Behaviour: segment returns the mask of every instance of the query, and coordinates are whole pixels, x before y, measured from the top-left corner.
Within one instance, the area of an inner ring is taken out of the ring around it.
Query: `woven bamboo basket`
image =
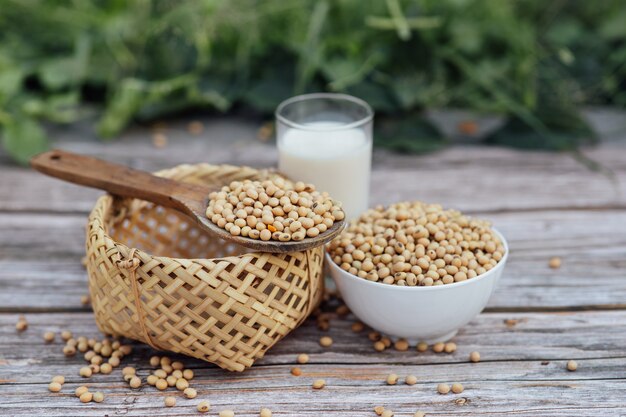
[[[320,302],[323,292],[323,247],[283,254],[252,252],[244,248],[207,235],[198,229],[192,221],[174,211],[140,200],[118,198],[106,195],[98,200],[89,218],[86,244],[90,294],[97,324],[102,332],[142,341],[157,349],[181,353],[207,361],[232,371],[242,371],[249,367],[277,342],[298,326]],[[187,182],[221,186],[234,180],[270,178],[278,174],[246,167],[201,164],[179,166],[156,174]]]

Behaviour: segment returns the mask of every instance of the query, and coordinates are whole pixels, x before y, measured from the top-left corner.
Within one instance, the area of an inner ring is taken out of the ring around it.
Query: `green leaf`
[[[374,141],[375,145],[403,152],[419,153],[430,152],[441,149],[447,144],[447,140],[439,130],[429,121],[420,115],[412,114],[407,114],[402,116],[380,118],[376,119]]]
[[[626,36],[626,10],[622,7],[618,13],[613,14],[605,21],[603,26],[601,27],[600,34],[604,37],[608,39],[618,41],[622,40],[623,41]]]
[[[59,93],[46,95],[38,94],[27,94],[23,92],[10,102],[12,113],[19,113],[21,116],[33,119],[41,119],[57,123],[70,123],[78,119],[78,107],[80,96],[77,91],[72,91],[65,93]]]
[[[363,81],[350,87],[345,90],[350,94],[362,99],[369,103],[376,111],[391,112],[398,109],[397,105],[394,101],[388,89],[380,84],[367,80]]]
[[[20,69],[16,67],[11,67],[9,68],[0,68],[0,104],[6,103],[15,95],[21,90],[22,86],[22,82],[24,75]]]
[[[45,101],[44,106],[44,110],[42,116],[47,120],[57,123],[71,123],[78,119],[78,107],[80,96],[76,90],[68,93],[50,95]]]
[[[381,53],[376,52],[372,54],[363,62],[357,61],[353,59],[348,59],[341,57],[331,59],[321,65],[322,71],[329,81],[328,88],[334,91],[341,91],[355,84],[362,82],[383,59]]]
[[[272,113],[282,101],[293,95],[293,77],[292,73],[288,72],[288,68],[284,67],[273,66],[272,71],[267,71],[260,80],[256,81],[244,94],[245,101],[258,110],[267,113]]]
[[[476,25],[475,23],[464,18],[454,20],[450,26],[450,34],[452,37],[452,41],[456,49],[463,53],[471,54],[479,52],[483,46],[482,43],[484,40],[484,32],[481,27]]]
[[[143,83],[134,79],[128,79],[123,81],[121,85],[109,102],[105,112],[97,126],[97,133],[106,138],[110,138],[118,134],[128,123],[141,107],[144,99]]]
[[[532,113],[532,118],[537,122],[532,124],[520,117],[513,116],[499,129],[486,138],[486,143],[525,149],[540,149],[558,151],[573,150],[584,144],[592,143],[597,140],[592,129],[580,113],[577,107],[573,105],[566,89],[557,88],[543,83],[542,93],[537,106]]]
[[[443,97],[446,93],[444,85],[436,80],[429,79],[425,73],[416,72],[408,74],[398,74],[389,85],[390,90],[394,93],[395,98],[399,103],[402,109],[409,112],[411,109],[420,108],[429,104],[435,103]]]
[[[22,116],[18,116],[13,118],[5,124],[2,134],[4,148],[11,157],[22,164],[27,164],[31,157],[48,149],[48,141],[44,131],[34,119]]]
[[[44,63],[39,70],[39,76],[44,85],[51,90],[57,90],[74,84],[79,74],[78,68],[76,67],[74,58],[58,58],[56,59],[52,59]]]
[[[83,81],[87,69],[91,44],[90,38],[84,35],[80,35],[76,40],[74,50],[74,55],[69,57],[50,58],[42,64],[39,69],[39,76],[44,86],[51,90],[57,90],[73,86],[80,85]]]
[[[216,76],[212,77],[204,77],[200,79],[191,93],[191,97],[200,104],[212,106],[223,112],[227,111],[232,104],[234,98],[240,93],[235,86],[232,85],[232,82],[225,77]]]
[[[596,139],[593,133],[586,123],[579,121],[574,123],[571,127],[561,126],[548,127],[544,130],[538,131],[520,119],[512,116],[501,128],[486,138],[486,143],[490,144],[506,146],[523,149],[540,149],[556,151],[572,150],[577,149],[580,145],[593,142]]]
[[[418,30],[438,28],[442,23],[442,19],[437,16],[427,16],[423,17],[413,17],[405,18],[406,27],[409,29]],[[367,16],[364,23],[371,28],[383,30],[397,30],[397,26],[394,20],[386,17],[374,16]]]
[[[525,149],[540,149],[558,151],[573,150],[586,143],[592,143],[597,140],[591,127],[583,117],[575,101],[577,90],[577,86],[555,76],[547,76],[551,73],[546,71],[544,76],[537,79],[538,95],[536,106],[530,109],[525,109],[526,114],[520,113],[510,117],[508,121],[498,130],[485,139],[487,143],[502,145]]]
[[[359,73],[363,65],[355,60],[344,57],[335,57],[329,59],[321,65],[321,69],[325,75],[331,82],[351,77]]]
[[[264,112],[270,113],[284,100],[288,98],[292,95],[292,90],[288,85],[270,80],[265,80],[258,83],[245,94],[247,101],[254,107]]]
[[[555,46],[559,47],[572,44],[584,34],[584,27],[574,19],[566,17],[564,17],[548,27],[546,36]]]
[[[329,8],[329,3],[324,0],[320,0],[315,3],[310,19],[305,44],[301,46],[300,57],[297,68],[297,72],[298,76],[295,83],[295,91],[302,92],[305,90],[306,86],[312,79],[319,67],[319,62],[321,58],[322,49],[320,45],[320,39],[322,30],[327,19]]]

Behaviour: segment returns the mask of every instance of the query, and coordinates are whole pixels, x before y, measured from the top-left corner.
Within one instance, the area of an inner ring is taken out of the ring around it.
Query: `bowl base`
[[[405,338],[411,346],[415,346],[419,343],[424,342],[430,345],[440,342],[446,342],[453,338],[458,332],[458,330],[455,330],[442,335],[434,336],[426,339],[412,338]],[[393,342],[397,341],[401,337],[387,335]]]

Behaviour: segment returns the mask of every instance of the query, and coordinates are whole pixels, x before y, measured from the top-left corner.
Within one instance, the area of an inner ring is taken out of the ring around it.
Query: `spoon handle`
[[[189,211],[190,205],[201,206],[208,193],[206,187],[181,182],[156,176],[147,172],[108,162],[95,158],[60,150],[54,150],[37,155],[30,162],[33,168],[48,175],[73,183],[93,188],[100,189],[119,196],[136,198],[152,202],[159,205],[184,211]]]

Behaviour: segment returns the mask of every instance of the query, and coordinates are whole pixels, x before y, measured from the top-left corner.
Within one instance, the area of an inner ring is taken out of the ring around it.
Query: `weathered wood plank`
[[[504,210],[548,208],[621,207],[626,207],[626,161],[624,157],[624,140],[612,142],[585,152],[590,156],[615,173],[613,182],[601,173],[593,172],[566,153],[522,152],[509,149],[458,145],[431,155],[404,155],[377,149],[374,156],[371,204],[385,203],[409,199],[421,199],[438,202],[465,210]],[[174,122],[166,132],[169,138],[169,145],[161,150],[151,145],[151,132],[145,128],[129,129],[114,143],[97,141],[87,126],[77,126],[67,129],[55,129],[52,134],[58,138],[53,145],[69,150],[97,156],[143,169],[156,170],[182,163],[200,162],[242,164],[265,167],[276,166],[277,154],[274,143],[258,141],[255,135],[260,121],[232,118],[209,119],[201,136],[192,136],[186,132],[184,122]],[[18,211],[23,210],[37,211],[86,212],[92,207],[97,191],[83,189],[48,178],[29,170],[0,164],[0,210]],[[619,120],[619,115],[613,115],[612,119]]]
[[[377,150],[374,160],[372,203],[381,203],[418,198],[484,214],[508,237],[513,252],[503,278],[489,305],[489,310],[460,331],[456,339],[458,351],[451,355],[397,351],[374,352],[364,333],[354,335],[349,328],[352,319],[334,319],[329,334],[336,341],[329,350],[316,343],[322,333],[309,321],[274,349],[248,373],[231,374],[197,360],[185,360],[198,376],[193,385],[213,404],[212,416],[222,408],[234,408],[238,415],[257,416],[260,406],[269,406],[280,416],[373,416],[372,406],[383,405],[407,417],[418,409],[440,416],[476,415],[567,416],[625,415],[626,363],[626,212],[626,159],[622,130],[605,130],[602,134],[612,142],[584,152],[614,172],[614,181],[588,170],[568,155],[461,146],[426,156],[399,155]],[[69,329],[93,337],[96,331],[90,312],[48,313],[83,309],[78,300],[86,291],[86,277],[81,265],[85,216],[99,193],[45,178],[21,168],[4,165],[7,158],[0,155],[0,312],[0,335],[0,415],[22,416],[145,415],[197,415],[195,401],[180,398],[176,409],[162,407],[163,394],[145,387],[134,393],[122,382],[119,372],[90,379],[92,389],[106,392],[106,403],[82,405],[69,392],[84,381],[75,374],[82,360],[64,358],[60,343],[45,345],[40,337],[45,330]],[[189,137],[182,123],[174,123],[167,133],[171,143],[164,149],[153,148],[147,129],[133,129],[114,145],[94,141],[92,133],[80,127],[57,131],[60,147],[152,170],[184,162],[207,162],[273,166],[277,160],[274,146],[254,139],[258,121],[213,119],[201,137]],[[382,382],[388,372],[418,375],[418,385],[387,386]],[[150,349],[140,344],[128,362],[146,376]],[[460,396],[439,396],[435,391],[437,382],[462,382],[467,390]],[[299,379],[288,374],[297,353],[308,352],[312,358]],[[63,394],[53,395],[45,390],[50,377],[56,373],[69,376]],[[31,329],[18,335],[13,328],[19,311],[49,311],[27,314]],[[617,309],[613,311],[532,313],[528,310],[595,309]],[[315,392],[309,386],[314,378],[326,378],[329,387]],[[552,271],[546,265],[550,256],[562,256],[563,267]],[[565,372],[564,362],[576,358],[580,369],[574,373]],[[467,363],[469,351],[481,351],[482,363]],[[516,319],[516,325],[506,325],[505,319]],[[600,126],[615,125],[614,117]]]
[[[626,212],[617,210],[575,211],[546,211],[485,214],[508,239],[511,247],[511,255],[503,277],[489,305],[489,309],[503,309],[616,308],[626,306],[626,281],[623,276],[626,265]],[[80,265],[80,260],[84,253],[84,215],[63,215],[0,213],[0,289],[0,310],[7,311],[59,308],[81,309],[80,296],[86,292],[86,276]],[[563,266],[557,270],[548,269],[548,259],[553,256],[562,256]]]
[[[383,151],[376,151],[371,182],[371,204],[379,204],[412,199],[437,202],[464,210],[478,211],[514,210],[518,209],[626,207],[626,166],[615,167],[616,183],[600,173],[591,171],[565,154],[520,153],[512,150],[496,148],[455,147],[436,154],[424,156],[391,155]],[[15,211],[21,210],[75,212],[87,212],[100,192],[62,183],[26,169],[4,167],[1,172],[0,193],[0,209]],[[219,157],[210,150],[200,151],[191,150],[179,158],[163,149],[163,160],[131,159],[93,150],[89,154],[107,157],[111,160],[150,170],[160,169],[186,162],[230,163],[267,167],[276,165],[275,151],[269,145],[251,142],[245,153],[234,151],[230,148],[222,148],[236,153],[230,156]],[[602,158],[609,157],[612,152],[604,148]],[[76,147],[63,145],[64,148],[76,151]],[[245,158],[239,155],[253,155],[255,159]]]
[[[460,332],[456,340],[460,348],[452,355],[395,351],[375,352],[364,334],[355,334],[349,331],[350,320],[335,319],[329,332],[336,343],[329,349],[320,348],[317,341],[321,333],[312,323],[307,323],[273,349],[259,364],[243,374],[232,374],[196,360],[186,359],[185,363],[197,373],[193,383],[202,398],[210,400],[216,410],[233,407],[239,415],[256,415],[260,406],[269,406],[279,415],[319,415],[340,416],[373,415],[370,410],[376,405],[383,405],[408,415],[418,409],[438,415],[486,415],[490,414],[553,415],[617,415],[626,409],[619,392],[626,387],[626,379],[623,370],[626,365],[626,312],[581,312],[575,313],[484,314]],[[125,412],[129,415],[187,415],[195,413],[193,406],[198,402],[179,398],[179,407],[169,410],[161,407],[163,394],[147,386],[133,392],[122,382],[119,369],[110,375],[98,375],[88,380],[77,377],[77,369],[84,363],[80,358],[63,358],[60,342],[50,345],[44,344],[40,337],[44,330],[72,329],[77,333],[93,337],[95,328],[90,314],[34,314],[29,316],[30,328],[18,336],[12,326],[16,315],[0,313],[0,344],[3,357],[0,363],[0,394],[3,398],[0,407],[12,415],[32,414],[33,398],[44,399],[50,404],[40,415],[99,415]],[[84,382],[108,395],[104,404],[83,406],[69,393]],[[125,365],[136,366],[143,377],[150,371],[146,360],[152,352],[149,348],[138,346]],[[416,374],[420,382],[414,386],[387,386],[383,380],[391,371],[399,375]],[[435,393],[437,382],[462,382],[466,388],[463,394],[442,396]],[[299,352],[309,352],[311,359],[300,378],[291,376],[289,370]],[[45,390],[50,377],[62,373],[68,379],[62,395],[52,395]],[[329,386],[321,391],[313,391],[309,385],[316,378],[324,378]],[[467,362],[467,352],[476,349],[481,352],[483,360],[477,364]],[[579,362],[579,369],[575,374],[565,370],[565,361],[573,358]],[[519,323],[512,327],[503,324],[505,319],[516,319]],[[466,398],[464,406],[454,403],[459,398]]]
[[[508,415],[534,417],[538,416],[623,416],[626,411],[623,400],[623,393],[626,383],[622,380],[573,381],[557,380],[547,382],[473,381],[466,384],[467,390],[459,395],[439,395],[434,392],[436,384],[431,383],[389,387],[380,384],[373,386],[363,385],[361,380],[342,384],[329,378],[327,388],[319,391],[309,388],[310,377],[300,386],[292,386],[292,381],[284,381],[288,386],[267,387],[259,377],[251,388],[219,388],[209,381],[201,386],[196,384],[200,397],[190,401],[177,395],[177,406],[171,409],[163,407],[163,398],[167,395],[150,388],[131,392],[123,382],[98,384],[91,384],[91,389],[105,392],[106,398],[102,404],[81,404],[71,393],[79,384],[65,384],[66,393],[50,394],[44,385],[9,386],[10,390],[0,387],[3,398],[0,411],[12,416],[101,416],[117,415],[140,416],[199,416],[195,406],[202,398],[211,401],[212,411],[206,415],[216,416],[219,411],[229,409],[236,411],[236,417],[258,417],[260,407],[270,407],[276,416],[312,416],[352,417],[377,416],[373,411],[374,406],[382,405],[394,411],[396,416],[413,416],[414,412],[420,410],[431,416],[504,416]]]
[[[80,256],[65,256],[58,259],[52,258],[13,260],[15,259],[0,259],[0,311],[9,311],[13,310],[24,311],[40,310],[51,311],[85,310],[80,301],[82,296],[88,294],[87,279],[85,268],[81,265]]]
[[[275,346],[268,355],[259,362],[261,366],[280,364],[292,364],[296,355],[305,352],[311,355],[311,364],[397,364],[410,365],[465,363],[470,352],[476,350],[480,351],[483,362],[502,361],[531,361],[579,359],[626,358],[626,311],[592,311],[586,312],[550,313],[483,313],[461,330],[454,340],[458,345],[458,351],[451,355],[437,354],[432,352],[418,353],[412,349],[406,352],[387,351],[380,353],[373,350],[371,342],[367,338],[368,330],[358,333],[351,332],[350,325],[356,320],[352,317],[342,318],[334,317],[331,321],[331,328],[326,332],[319,331],[312,320],[308,321],[290,336]],[[65,313],[26,314],[30,329],[22,333],[17,333],[14,326],[19,315],[11,313],[0,313],[0,346],[4,359],[26,365],[31,358],[48,358],[44,361],[38,360],[34,369],[27,373],[11,373],[10,368],[4,368],[1,374],[5,377],[17,378],[15,382],[29,382],[37,366],[58,367],[60,372],[67,363],[80,363],[74,359],[67,360],[61,353],[62,344],[59,337],[55,344],[44,344],[42,336],[45,331],[71,330],[74,334],[94,337],[99,334],[91,313]],[[317,340],[324,335],[332,336],[334,343],[330,349],[320,347]],[[138,345],[138,358],[152,350],[145,345]],[[204,367],[206,363],[194,360],[194,367]],[[507,324],[505,320],[514,320],[516,324]]]

